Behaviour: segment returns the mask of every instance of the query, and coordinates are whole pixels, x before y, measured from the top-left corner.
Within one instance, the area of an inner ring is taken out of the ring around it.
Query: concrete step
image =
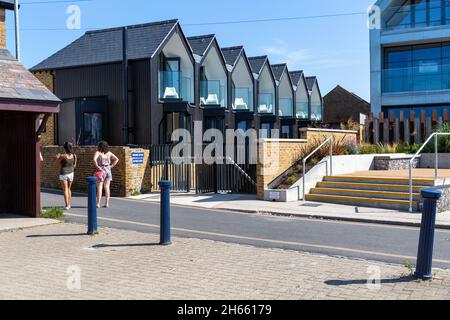
[[[314,188],[310,190],[311,195],[312,194],[333,195],[342,196],[361,197],[382,199],[405,200],[409,200],[409,193],[405,192],[395,192],[381,191],[371,190],[351,189],[329,188],[322,188]],[[420,201],[420,194],[416,193],[413,193],[413,201]]]
[[[390,185],[403,185],[408,186],[410,182],[408,178],[392,178],[376,177],[354,176],[328,176],[324,178],[324,182],[332,182],[363,183],[385,184]],[[413,180],[413,186],[418,186],[431,187],[435,186],[435,179],[415,178]]]
[[[323,188],[348,189],[367,190],[377,191],[400,192],[409,192],[409,186],[405,185],[398,185],[367,183],[347,182],[343,182],[325,181],[323,182],[318,182],[316,187]],[[427,188],[430,186],[413,186],[413,193],[420,193],[420,189]]]
[[[408,211],[409,209],[409,200],[379,199],[381,198],[366,197],[344,196],[335,195],[309,194],[305,196],[307,201],[320,202],[339,204],[356,206],[367,207],[372,207],[386,209]],[[417,211],[418,207],[418,202],[414,200],[413,204],[413,208]]]

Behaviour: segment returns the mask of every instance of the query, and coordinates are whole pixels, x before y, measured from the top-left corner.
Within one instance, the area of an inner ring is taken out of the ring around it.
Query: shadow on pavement
[[[56,234],[38,235],[28,235],[27,238],[37,238],[54,237],[72,237],[87,236],[87,234],[85,233],[80,233],[78,234]]]
[[[134,247],[147,247],[160,246],[160,244],[158,243],[146,243],[142,244],[100,244],[94,245],[90,248],[98,249],[107,248],[115,248]]]
[[[360,279],[362,280],[329,280],[325,281],[325,285],[336,286],[359,285],[367,284],[369,280],[365,279]],[[404,283],[417,281],[417,279],[413,276],[401,276],[403,277],[388,279],[382,279],[380,280],[380,284],[387,284]]]

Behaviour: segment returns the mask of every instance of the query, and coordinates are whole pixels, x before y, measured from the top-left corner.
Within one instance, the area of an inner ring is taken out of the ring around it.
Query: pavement
[[[304,218],[296,216],[277,216],[267,214],[245,213],[235,211],[176,205],[172,203],[171,210],[172,235],[179,237],[202,239],[244,245],[251,245],[259,248],[282,249],[336,256],[343,256],[360,259],[375,260],[382,262],[395,263],[400,265],[407,261],[414,265],[419,238],[419,228],[414,227],[367,223]],[[160,226],[160,206],[159,202],[113,198],[109,209],[98,209],[99,226],[152,234],[158,234]],[[438,229],[435,236],[434,259],[435,266],[441,268],[450,268],[450,230]],[[71,211],[65,213],[65,221],[75,223],[86,224],[87,198],[82,195],[74,195]],[[42,192],[42,206],[48,207],[61,206],[63,202],[62,196],[57,193]]]
[[[358,222],[374,223],[409,226],[420,226],[421,222],[421,213],[411,213],[402,211],[372,208],[350,206],[333,204],[300,201],[283,203],[284,202],[273,202],[257,200],[255,196],[247,195],[214,194],[200,195],[189,193],[173,193],[171,196],[171,203],[175,205],[212,209],[228,210],[238,212],[279,215],[321,219],[325,219]],[[437,228],[446,229],[450,229],[450,212],[446,212],[437,214],[436,224]],[[159,203],[159,194],[145,194],[129,198],[131,199],[145,201],[155,203]]]
[[[85,236],[85,225],[62,223],[8,232],[0,232],[0,268],[2,272],[0,279],[0,299],[186,299],[253,300],[284,299],[293,300],[306,299],[317,300],[326,299],[369,300],[376,299],[399,300],[450,300],[450,271],[434,269],[434,281],[426,282],[417,281],[410,276],[410,270],[403,266],[367,260],[341,258],[294,251],[188,238],[174,237],[172,246],[158,246],[158,235],[126,230],[101,228],[98,237]]]
[[[57,220],[47,219],[37,218],[39,219],[31,218],[27,218],[22,216],[11,214],[0,214],[0,232],[10,231],[20,229],[30,228],[40,226],[54,224],[61,222]]]

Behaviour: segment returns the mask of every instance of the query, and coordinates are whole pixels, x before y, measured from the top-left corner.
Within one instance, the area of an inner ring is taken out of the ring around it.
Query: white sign
[[[280,197],[280,192],[270,192],[269,195],[269,199],[272,200],[280,200],[281,196]]]

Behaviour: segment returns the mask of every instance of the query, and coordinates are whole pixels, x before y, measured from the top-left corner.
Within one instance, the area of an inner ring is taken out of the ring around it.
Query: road
[[[403,264],[408,261],[414,264],[417,251],[419,228],[335,221],[315,220],[299,218],[280,217],[241,213],[219,210],[171,206],[172,232],[174,236],[214,240],[270,248],[280,248],[329,255],[374,260],[399,264]],[[159,233],[159,204],[149,203],[144,201],[113,198],[109,209],[98,209],[99,227],[108,227],[131,230],[147,233]],[[434,267],[450,269],[450,230],[436,230],[434,257]],[[66,222],[86,223],[87,207],[87,198],[79,195],[73,197],[73,207],[66,215]],[[42,193],[42,207],[48,207],[61,206],[63,200],[61,194],[46,191]]]

